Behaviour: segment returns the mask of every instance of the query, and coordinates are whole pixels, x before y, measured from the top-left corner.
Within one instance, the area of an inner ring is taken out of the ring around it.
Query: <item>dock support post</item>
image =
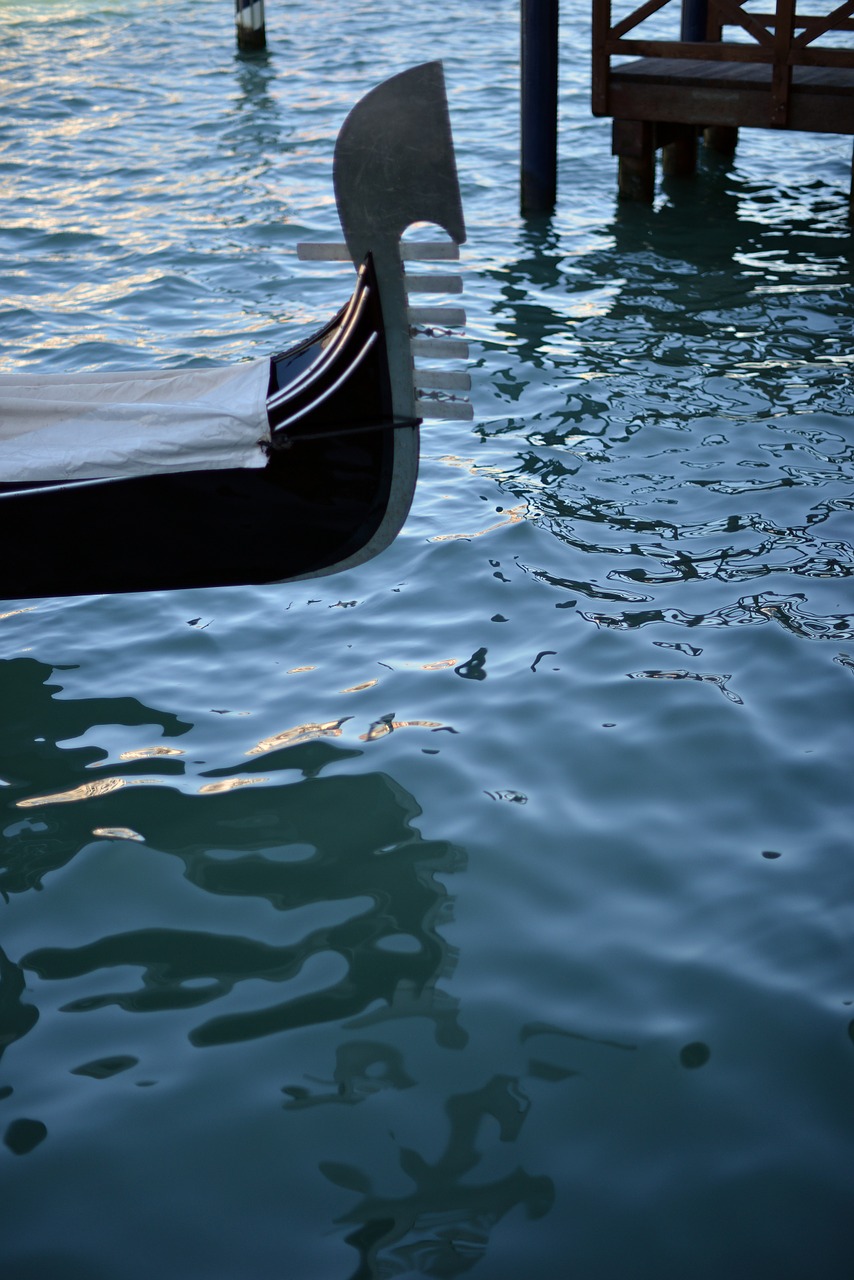
[[[738,128],[733,126],[707,126],[703,132],[704,144],[706,148],[719,154],[731,156],[735,153],[738,139]]]
[[[558,20],[560,0],[521,0],[521,209],[523,214],[542,214],[552,212],[556,203],[557,173]]]
[[[249,51],[263,50],[266,46],[264,0],[235,0],[235,18],[237,43],[240,50]]]
[[[618,157],[618,193],[620,198],[651,204],[654,197],[655,175],[655,138],[654,125],[649,122],[620,120],[614,119],[612,127],[612,153]]]
[[[662,167],[664,175],[670,177],[689,177],[695,173],[697,158],[697,128],[691,125],[658,126],[657,132],[661,137],[656,139],[662,144]]]

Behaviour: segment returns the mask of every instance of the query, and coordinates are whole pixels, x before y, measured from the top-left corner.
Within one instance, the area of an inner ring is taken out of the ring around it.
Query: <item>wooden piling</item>
[[[698,132],[696,126],[686,125],[657,126],[656,132],[658,144],[662,146],[662,170],[664,175],[670,177],[687,177],[695,174],[697,159],[697,140]]]
[[[266,35],[264,5],[264,0],[235,0],[235,13],[236,35],[238,48],[245,51],[254,51],[263,50],[266,46]]]
[[[555,207],[557,184],[557,124],[559,0],[521,0],[521,211],[528,215],[550,213]]]
[[[735,153],[738,139],[738,128],[730,126],[708,126],[704,128],[703,133],[704,144],[706,148],[719,154],[731,156]]]
[[[652,123],[640,121],[614,120],[612,131],[612,153],[618,157],[618,188],[620,197],[631,200],[652,203],[654,193],[655,171],[655,134]]]

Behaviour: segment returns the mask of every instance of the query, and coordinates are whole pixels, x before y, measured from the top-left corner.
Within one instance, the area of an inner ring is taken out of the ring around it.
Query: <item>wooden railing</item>
[[[673,0],[649,0],[612,26],[610,0],[593,0],[592,103],[594,114],[608,115],[608,80],[611,57],[616,55],[647,58],[692,59],[770,64],[771,68],[771,123],[782,127],[786,124],[793,66],[854,68],[854,48],[814,44],[821,37],[832,32],[854,32],[854,0],[845,0],[825,15],[797,15],[797,0],[777,0],[775,13],[756,13],[746,10],[740,0],[696,0],[683,0],[683,18],[685,9],[705,7],[705,40],[631,38],[629,34],[666,6],[673,5]],[[739,27],[750,40],[723,40],[725,27]]]

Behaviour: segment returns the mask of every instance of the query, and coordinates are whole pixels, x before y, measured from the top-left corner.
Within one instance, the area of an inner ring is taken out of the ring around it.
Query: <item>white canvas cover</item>
[[[121,478],[175,471],[263,466],[267,458],[262,444],[270,438],[266,407],[270,362],[266,358],[210,369],[34,375],[26,374],[0,375],[0,483],[27,481],[61,481],[108,477]]]

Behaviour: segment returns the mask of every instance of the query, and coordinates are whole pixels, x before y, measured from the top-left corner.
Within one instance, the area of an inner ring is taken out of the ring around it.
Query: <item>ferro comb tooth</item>
[[[439,261],[458,260],[460,256],[459,246],[450,240],[440,242],[401,242],[401,260],[406,261],[419,261],[434,260]]]
[[[411,341],[411,348],[413,356],[425,356],[436,359],[467,359],[469,352],[469,346],[466,341],[454,338],[434,337],[413,337]]]
[[[423,418],[434,418],[448,420],[461,420],[468,421],[473,419],[473,408],[469,401],[461,400],[417,399],[415,403],[418,415]]]
[[[404,286],[407,292],[419,292],[462,293],[463,288],[462,277],[458,275],[422,275],[407,273],[404,276]]]
[[[417,306],[408,308],[408,317],[411,324],[416,325],[436,325],[442,327],[464,327],[466,323],[466,311],[460,307],[439,305],[440,306]]]
[[[302,261],[351,261],[349,250],[344,242],[298,242],[297,247],[297,258]]]
[[[457,391],[468,392],[471,388],[471,376],[468,372],[416,369],[414,373],[414,384],[417,391],[428,390]]]

